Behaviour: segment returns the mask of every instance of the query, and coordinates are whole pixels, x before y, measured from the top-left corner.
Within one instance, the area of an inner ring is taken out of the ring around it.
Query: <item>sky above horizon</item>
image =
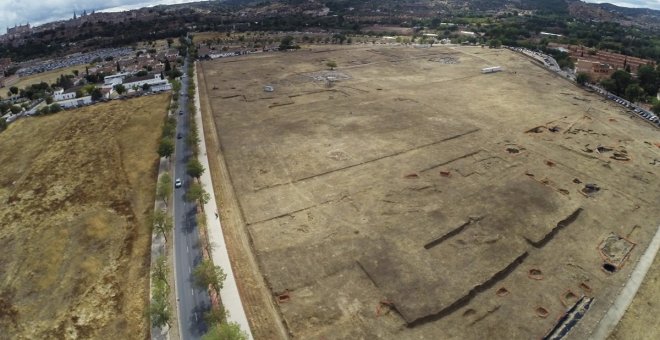
[[[85,10],[89,13],[93,10],[100,12],[115,12],[159,5],[178,4],[192,2],[207,1],[205,0],[0,0],[0,34],[6,33],[6,28],[25,24],[29,22],[31,26],[35,26],[54,21],[69,19],[73,17],[74,10],[79,15]]]
[[[164,4],[178,4],[199,1],[201,0],[0,0],[0,34],[6,33],[6,27],[24,24],[29,22],[33,26],[35,26],[49,22],[71,18],[74,11],[81,14],[83,10],[90,12],[93,10],[104,12],[114,12],[139,8]],[[615,0],[610,1],[596,0],[583,0],[592,3],[599,3],[608,2],[619,6],[628,7],[645,7],[660,10],[660,0],[625,0],[621,1]]]
[[[604,0],[582,0],[589,3],[610,3],[619,6],[623,7],[644,8],[652,8],[650,9],[660,10],[660,0],[626,0],[620,1],[614,0],[610,1]]]

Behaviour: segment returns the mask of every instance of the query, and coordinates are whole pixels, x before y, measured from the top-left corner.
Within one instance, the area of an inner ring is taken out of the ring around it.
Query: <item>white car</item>
[[[182,180],[179,178],[178,177],[175,181],[175,188],[180,188],[182,185]]]

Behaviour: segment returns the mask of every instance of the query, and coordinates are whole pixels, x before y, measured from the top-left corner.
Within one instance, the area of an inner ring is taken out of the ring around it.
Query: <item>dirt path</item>
[[[208,100],[207,91],[208,86],[205,80],[203,63],[198,63],[199,71],[197,75],[199,80],[202,118],[204,122],[204,130],[211,175],[213,180],[216,198],[224,229],[225,240],[243,304],[255,339],[288,339],[288,332],[284,326],[271,294],[262,277],[251,247],[240,207],[234,192],[233,184],[221,151],[216,128]]]

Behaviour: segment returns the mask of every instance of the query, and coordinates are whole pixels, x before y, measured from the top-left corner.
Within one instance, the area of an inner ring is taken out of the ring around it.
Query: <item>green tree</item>
[[[637,102],[644,99],[646,94],[643,88],[637,84],[629,84],[625,90],[625,98],[632,102]]]
[[[125,94],[127,90],[126,88],[123,84],[119,84],[115,86],[115,89],[119,95]]]
[[[62,109],[62,108],[59,104],[55,103],[55,104],[50,105],[50,110],[49,108],[50,113],[57,113],[61,111]]]
[[[609,92],[614,93],[616,93],[617,89],[617,87],[616,83],[613,79],[607,78],[600,81],[600,85],[606,90]]]
[[[208,332],[203,336],[202,335],[202,340],[247,340],[248,336],[246,332],[242,331],[237,323],[230,322],[228,323],[223,323],[217,324],[210,328]]]
[[[626,89],[632,82],[632,77],[630,73],[626,72],[623,70],[617,70],[611,75],[611,79],[614,80],[614,81],[616,85],[616,89],[615,93],[620,96],[624,94]]]
[[[577,74],[576,79],[577,83],[581,85],[583,85],[591,80],[589,74],[582,72],[581,72]]]
[[[187,164],[186,169],[188,174],[192,177],[199,179],[205,170],[203,166],[196,158],[192,158]]]
[[[168,137],[164,137],[166,138],[162,138],[158,149],[158,153],[160,157],[163,157],[170,158],[173,153],[175,148],[174,143],[172,139]]]
[[[22,108],[20,106],[16,105],[11,105],[10,108],[11,113],[13,114],[17,114],[21,112],[22,110]]]
[[[328,61],[326,64],[326,66],[330,68],[332,70],[337,67],[337,63],[334,61]]]
[[[286,50],[296,48],[295,42],[293,37],[291,36],[286,36],[280,41],[279,50]]]
[[[651,109],[654,113],[659,114],[660,114],[660,100],[656,100],[654,104]]]
[[[162,200],[167,206],[167,201],[171,193],[172,189],[172,180],[170,174],[166,172],[161,175],[157,187],[157,197]]]
[[[167,41],[168,48],[170,48],[172,45],[174,41],[172,38],[168,38]]]
[[[160,209],[156,209],[153,214],[151,219],[152,223],[152,227],[153,227],[157,234],[161,234],[165,239],[167,243],[167,235],[173,228],[173,224],[171,216],[167,215],[164,211]]]
[[[196,201],[202,204],[202,210],[204,204],[208,203],[210,199],[210,194],[204,190],[201,184],[195,182],[191,184],[185,197],[187,201],[192,202]]]
[[[47,102],[45,103],[49,105],[53,103],[53,97],[51,96],[47,96],[45,100]]]
[[[209,285],[219,291],[223,288],[224,282],[226,278],[226,274],[224,272],[221,267],[214,265],[211,260],[204,260],[195,267],[193,271],[193,275],[194,283],[199,287],[205,289],[209,287]]]
[[[91,91],[91,98],[93,101],[97,101],[103,98],[103,95],[100,89],[98,88],[96,88]]]
[[[637,77],[641,87],[645,90],[647,94],[651,96],[655,96],[658,92],[660,85],[660,72],[656,71],[652,66],[648,65],[643,65],[638,68]]]
[[[4,118],[0,118],[0,132],[4,131],[6,129],[8,125],[5,119]]]
[[[489,48],[499,48],[501,45],[501,41],[497,39],[491,39],[489,42]]]
[[[160,255],[156,260],[152,272],[152,280],[156,281],[158,280],[164,282],[168,287],[169,285],[167,278],[169,272],[168,267],[166,262],[166,258],[164,255]]]
[[[211,325],[218,324],[222,323],[226,321],[226,312],[222,306],[217,307],[219,308],[212,308],[208,311],[204,313],[204,320],[209,327]]]
[[[11,94],[12,93],[14,95],[18,94],[19,90],[18,87],[14,86],[11,86],[9,90]]]
[[[169,327],[170,326],[171,314],[169,306],[167,294],[161,294],[153,294],[149,309],[150,318],[152,327],[162,327],[166,325]]]

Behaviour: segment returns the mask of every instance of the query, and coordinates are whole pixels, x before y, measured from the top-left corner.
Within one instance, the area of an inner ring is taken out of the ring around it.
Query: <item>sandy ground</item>
[[[563,313],[582,297],[595,298],[588,311],[571,333],[574,338],[585,338],[610,305],[658,224],[660,216],[654,202],[659,202],[657,161],[660,157],[657,130],[620,108],[557,77],[522,56],[506,50],[436,47],[429,49],[364,45],[356,47],[337,46],[225,59],[202,63],[209,107],[215,120],[218,154],[227,167],[216,190],[233,189],[234,198],[227,227],[248,235],[261,272],[290,334],[296,338],[437,338],[476,339],[487,333],[496,338],[539,338],[551,330]],[[501,65],[505,72],[483,75],[480,68]],[[252,282],[239,288],[244,296],[262,288]],[[599,191],[585,192],[586,184],[597,184]],[[255,327],[263,318],[251,317],[249,308],[246,313]],[[331,72],[325,65],[329,59],[339,66]],[[264,85],[273,85],[274,92],[264,91]],[[237,277],[250,266],[239,266]]]
[[[49,116],[21,119],[0,135],[0,167],[2,174],[0,194],[0,246],[4,254],[0,259],[0,300],[3,308],[0,314],[0,333],[13,339],[133,338],[142,339],[148,336],[147,316],[150,232],[145,218],[153,207],[155,178],[158,158],[156,151],[168,100],[166,94],[123,101],[115,101]]]

